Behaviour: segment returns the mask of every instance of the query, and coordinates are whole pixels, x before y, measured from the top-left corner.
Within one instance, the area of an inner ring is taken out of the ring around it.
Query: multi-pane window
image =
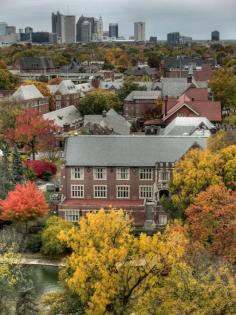
[[[94,198],[107,198],[107,186],[105,185],[98,185],[94,186]]]
[[[94,168],[94,174],[93,172],[94,176],[94,180],[106,180],[106,168]]]
[[[71,169],[71,179],[74,180],[83,180],[84,178],[84,169],[79,167],[75,167]]]
[[[117,185],[116,188],[116,198],[121,199],[129,199],[130,197],[130,186],[126,185],[125,186]]]
[[[129,168],[117,168],[116,175],[116,179],[119,180],[129,180]]]
[[[140,180],[152,180],[153,176],[153,172],[152,168],[141,168],[139,174]]]
[[[162,181],[169,181],[170,177],[170,175],[169,171],[168,171],[162,170],[164,171],[160,171],[159,174],[159,180]]]
[[[153,186],[139,186],[139,198],[142,199],[152,199],[153,197]]]
[[[158,217],[158,224],[161,225],[166,225],[168,222],[168,218],[166,214],[159,214]]]
[[[74,222],[79,222],[80,216],[79,210],[66,210],[65,213],[65,218],[67,221]]]
[[[71,197],[74,198],[84,198],[84,186],[82,185],[71,185]]]

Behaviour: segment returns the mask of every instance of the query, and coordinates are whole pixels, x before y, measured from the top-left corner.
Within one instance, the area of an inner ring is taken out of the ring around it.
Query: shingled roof
[[[202,148],[206,147],[206,137],[187,137],[183,136],[179,137],[145,136],[115,136],[83,136],[71,137],[66,140],[65,153],[66,166],[91,166],[100,166],[113,167],[117,166],[132,167],[153,167],[157,161],[162,162],[174,162],[178,160],[190,149],[194,146],[198,146]]]
[[[22,71],[27,70],[45,70],[54,69],[55,67],[52,60],[48,58],[44,57],[23,57],[17,62],[19,62],[20,68]]]

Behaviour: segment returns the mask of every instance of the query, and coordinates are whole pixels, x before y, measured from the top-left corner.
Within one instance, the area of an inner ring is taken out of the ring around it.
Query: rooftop
[[[36,85],[21,85],[12,96],[14,99],[19,100],[25,101],[34,99],[43,98],[45,97],[41,94],[41,92],[34,86]]]

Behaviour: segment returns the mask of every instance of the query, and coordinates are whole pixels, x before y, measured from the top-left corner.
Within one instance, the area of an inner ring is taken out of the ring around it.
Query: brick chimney
[[[98,78],[93,78],[91,81],[92,86],[96,89],[98,89],[100,86],[100,79]]]

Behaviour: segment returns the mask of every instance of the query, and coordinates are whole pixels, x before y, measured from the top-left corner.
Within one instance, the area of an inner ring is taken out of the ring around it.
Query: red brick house
[[[62,201],[59,206],[59,215],[64,218],[70,221],[79,221],[79,218],[89,211],[96,211],[102,207],[108,210],[112,207],[116,209],[122,208],[134,218],[134,222],[136,226],[143,226],[146,216],[146,210],[148,205],[152,204],[155,224],[160,225],[166,224],[166,214],[158,211],[159,200],[163,196],[169,196],[169,184],[174,166],[175,162],[179,159],[190,149],[194,146],[205,147],[206,137],[183,137],[131,136],[113,136],[85,136],[71,137],[66,140],[64,162],[62,169]]]
[[[48,85],[48,87],[51,93],[55,96],[56,104],[56,110],[67,107],[73,105],[78,108],[80,101],[80,92],[79,90],[74,83],[70,80],[64,80],[58,85]]]

